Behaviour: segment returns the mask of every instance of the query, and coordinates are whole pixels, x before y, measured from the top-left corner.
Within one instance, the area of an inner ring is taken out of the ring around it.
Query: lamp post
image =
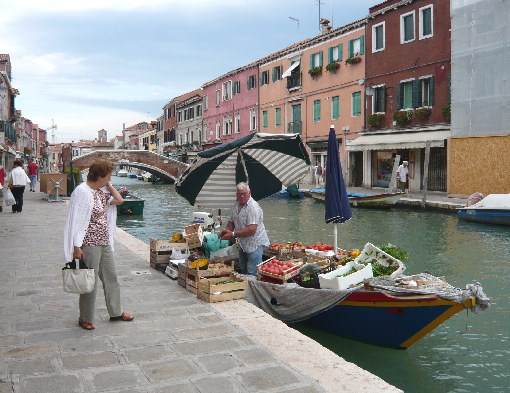
[[[296,21],[298,26],[298,43],[300,40],[300,35],[299,24],[300,22],[298,18],[296,18],[289,16],[289,19]]]

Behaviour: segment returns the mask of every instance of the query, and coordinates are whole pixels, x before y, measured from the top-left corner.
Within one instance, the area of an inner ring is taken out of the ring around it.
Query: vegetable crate
[[[187,244],[184,242],[180,243],[172,242],[174,241],[160,240],[152,238],[150,240],[150,250],[156,252],[165,252],[163,251],[171,252],[173,248],[174,249],[185,250],[188,248]]]
[[[357,285],[364,281],[366,279],[373,277],[372,266],[369,262],[366,266],[362,264],[358,264],[352,261],[341,267],[328,273],[318,275],[319,278],[320,288],[325,289],[331,289],[344,290]]]
[[[187,273],[188,267],[187,269],[186,263],[180,263],[178,266],[178,284],[183,287],[186,288],[186,283]]]
[[[246,278],[238,278],[235,274],[230,274],[230,276],[211,278],[203,278],[199,280],[197,290],[197,297],[206,302],[211,303],[241,299],[245,298],[247,283]]]
[[[196,294],[197,289],[199,280],[203,278],[215,278],[219,277],[230,276],[233,272],[233,268],[234,267],[219,263],[213,263],[209,264],[209,268],[206,270],[195,269],[191,269],[189,261],[188,264],[186,278],[186,289],[191,292]]]
[[[198,248],[202,246],[204,236],[202,228],[200,224],[193,224],[185,227],[185,231],[184,238],[185,236],[187,246],[191,249]]]
[[[275,273],[271,271],[266,270],[265,266],[269,267],[273,263],[278,261],[275,255],[267,260],[257,265],[257,272],[260,276],[269,278],[277,281],[282,283],[286,282],[296,276],[299,272],[300,267],[303,265],[303,258],[292,259],[287,261],[280,261],[287,264],[291,262],[291,266],[286,265],[287,267],[281,269],[283,273]]]
[[[402,274],[406,268],[404,264],[399,260],[388,254],[377,247],[370,243],[367,243],[361,252],[359,256],[354,259],[354,263],[362,264],[371,263],[373,266],[374,275],[377,276],[376,272],[379,268],[374,265],[380,264],[384,267],[393,267],[394,271],[390,275],[390,277],[394,277],[398,276]]]

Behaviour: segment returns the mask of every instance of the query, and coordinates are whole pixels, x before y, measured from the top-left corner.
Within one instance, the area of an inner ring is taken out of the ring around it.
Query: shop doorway
[[[351,154],[352,164],[352,168],[351,172],[352,176],[352,186],[357,187],[363,187],[363,151],[356,151]]]

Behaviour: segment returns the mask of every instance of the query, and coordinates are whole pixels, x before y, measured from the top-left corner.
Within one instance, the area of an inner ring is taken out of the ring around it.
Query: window
[[[409,42],[415,39],[414,31],[415,27],[415,15],[414,11],[401,15],[400,18],[401,43],[401,44]]]
[[[384,22],[377,24],[372,27],[372,53],[376,52],[381,51],[385,49],[385,22]]]
[[[235,116],[235,124],[234,122],[235,127],[234,132],[236,133],[240,133],[240,114],[238,111]]]
[[[203,141],[206,142],[207,140],[208,134],[207,136],[208,130],[208,123],[204,123],[203,126]]]
[[[224,82],[222,86],[223,94],[223,101],[226,101],[231,100],[232,96],[232,81],[226,81],[228,82]]]
[[[202,114],[202,105],[197,105],[196,108],[196,113],[197,117],[201,116]]]
[[[348,45],[348,56],[349,58],[361,55],[365,54],[364,53],[364,36],[361,36],[355,39],[349,40]]]
[[[419,17],[420,15],[419,24],[419,39],[429,38],[433,36],[433,5],[428,5],[430,6],[423,7],[419,9]]]
[[[193,143],[194,141],[194,131],[191,131],[190,143]]]
[[[282,66],[275,66],[277,67],[273,67],[272,72],[272,81],[274,82],[282,79]]]
[[[260,80],[260,84],[261,86],[267,84],[269,84],[269,71],[267,70],[262,72],[261,71]]]
[[[185,137],[186,143],[189,143],[189,130],[188,130],[185,135],[186,135],[186,139]]]
[[[310,69],[312,69],[316,67],[322,67],[323,65],[323,56],[322,51],[315,53],[310,55]]]
[[[340,98],[339,96],[335,96],[333,97],[332,98],[332,109],[331,111],[333,120],[339,119],[340,115]]]
[[[339,45],[332,47],[328,48],[328,64],[330,64],[336,61],[342,61],[343,44],[339,44]]]
[[[315,122],[319,122],[320,120],[321,101],[319,100],[315,100],[313,104],[313,121]]]
[[[256,87],[256,76],[254,75],[252,75],[247,78],[247,88],[248,90],[252,89]]]
[[[183,136],[181,132],[179,135],[180,144],[182,147],[183,143]]]
[[[208,95],[205,95],[203,98],[203,102],[204,110],[207,110],[208,108]]]
[[[220,134],[221,124],[219,119],[217,119],[216,124],[216,140],[220,140]]]
[[[263,111],[263,128],[267,129],[268,127],[268,116],[267,111]]]
[[[361,92],[354,92],[356,93],[352,93],[352,116],[354,117],[361,116]]]
[[[233,83],[233,92],[232,90],[233,95],[240,93],[240,81],[236,81],[234,82]]]
[[[216,106],[219,106],[220,104],[220,90],[218,90],[220,89],[216,90]]]
[[[424,106],[433,106],[434,86],[434,76],[427,76],[420,78],[420,88],[421,92],[420,97],[421,101],[417,103],[417,107]]]
[[[416,92],[419,88],[419,81],[415,80],[408,80],[402,82],[398,84],[397,91],[397,109],[410,109],[419,105],[415,103],[416,106],[413,106],[413,85],[416,86]],[[417,97],[417,95],[414,96]],[[417,99],[414,100],[417,101]]]
[[[179,111],[178,114],[178,121],[179,123],[182,122],[182,111]]]
[[[256,129],[256,119],[255,108],[250,108],[250,129],[251,131]]]
[[[373,105],[372,109],[372,113],[384,113],[385,111],[385,104],[386,86],[375,86],[374,89],[373,95],[373,99],[372,103]]]
[[[188,113],[188,120],[190,120],[194,118],[194,107],[192,107],[187,109]]]
[[[275,111],[275,127],[278,128],[281,126],[281,108],[276,108]]]

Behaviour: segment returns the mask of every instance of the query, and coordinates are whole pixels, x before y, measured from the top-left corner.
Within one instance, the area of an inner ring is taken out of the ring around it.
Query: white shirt
[[[70,198],[66,221],[64,231],[64,253],[65,259],[68,263],[73,260],[74,247],[81,247],[87,230],[89,225],[93,207],[93,191],[85,181],[75,188]],[[108,205],[106,210],[109,233],[109,243],[113,252],[113,237],[116,227],[117,210],[115,205]],[[114,198],[112,197],[109,202]]]
[[[30,181],[26,173],[23,169],[22,167],[16,167],[11,171],[10,176],[12,181],[12,185],[15,186],[26,186]]]
[[[408,169],[407,165],[405,168],[403,164],[402,164],[398,167],[397,171],[399,178],[401,182],[406,182],[407,180]]]
[[[232,214],[229,220],[234,223],[234,232],[237,230],[241,230],[253,224],[257,224],[257,229],[254,235],[245,237],[239,237],[238,240],[239,244],[244,252],[249,253],[254,252],[259,246],[263,245],[267,246],[270,244],[263,222],[263,212],[260,206],[254,199],[250,197],[247,203],[242,208],[239,212],[239,202],[236,203],[232,210]]]

